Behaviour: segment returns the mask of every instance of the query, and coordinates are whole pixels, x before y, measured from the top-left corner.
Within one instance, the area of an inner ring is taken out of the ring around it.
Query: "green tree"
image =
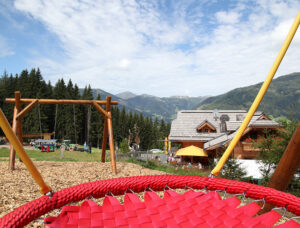
[[[128,143],[126,139],[125,138],[121,141],[120,146],[119,148],[121,153],[126,153],[130,152],[128,145]]]
[[[227,178],[233,180],[239,180],[245,176],[246,174],[246,173],[245,169],[241,167],[239,161],[235,159],[229,158],[226,162],[221,172],[221,176],[225,178]]]
[[[65,123],[67,122],[66,118],[66,105],[59,105],[58,104],[57,109],[55,132],[55,137],[58,139],[67,139],[65,138],[66,132],[66,125]],[[53,98],[56,99],[66,99],[67,95],[67,89],[65,83],[63,79],[59,79],[55,85],[54,89],[53,90]]]
[[[254,143],[254,147],[260,149],[259,159],[259,163],[262,164],[262,168],[260,170],[263,176],[266,180],[269,179],[272,170],[276,169],[277,166],[290,140],[298,124],[298,121],[291,121],[285,118],[281,118],[279,121],[285,130],[278,130],[276,134],[272,134],[266,131],[266,137]]]
[[[84,113],[83,122],[84,120],[83,126],[85,126],[84,131],[84,141],[88,144],[90,144],[91,126],[91,121],[92,109],[91,105],[84,105],[83,109]],[[87,100],[93,100],[93,95],[92,90],[90,85],[87,85],[84,90],[82,95],[82,99]]]
[[[91,124],[90,122],[91,127],[90,134],[91,141],[93,146],[97,146],[99,148],[102,137],[104,124],[104,119],[100,113],[94,108],[96,107],[92,107],[91,120]],[[98,94],[96,100],[101,100],[101,98],[100,94]]]

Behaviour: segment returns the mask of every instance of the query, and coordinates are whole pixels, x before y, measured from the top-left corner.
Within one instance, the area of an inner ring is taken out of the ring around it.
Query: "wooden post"
[[[269,187],[276,189],[280,191],[285,191],[288,186],[290,183],[294,175],[298,169],[300,165],[300,124],[298,124],[298,126],[289,143],[277,167],[268,184],[268,188]],[[269,204],[268,203],[264,209],[264,212],[271,210],[274,206]]]
[[[12,144],[10,142],[10,146],[9,161],[9,168],[10,170],[14,170],[15,168],[15,151]],[[13,116],[12,127],[13,132],[16,133],[16,119],[17,111],[16,106],[15,104]]]
[[[108,119],[105,115],[104,122],[103,138],[102,145],[102,151],[101,160],[104,164],[105,161],[106,149],[107,138],[108,130]],[[111,98],[112,97],[108,96],[106,98],[106,112],[107,114],[110,110],[110,106]]]
[[[107,120],[108,124],[109,143],[111,159],[111,163],[112,169],[114,174],[117,174],[116,166],[115,153],[114,147],[113,134],[112,121],[111,117],[111,112],[108,112],[108,113],[110,116]]]
[[[14,133],[18,136],[19,140],[21,143],[21,145],[23,141],[22,136],[22,122],[16,118],[21,109],[20,102],[20,98],[21,96],[20,91],[15,91],[15,102],[13,118],[12,128]],[[10,170],[14,170],[15,168],[15,152],[14,148],[12,144],[10,144],[10,152],[9,159],[10,157],[9,164],[9,168]]]
[[[0,126],[10,143],[16,150],[20,158],[23,160],[24,164],[32,176],[33,178],[40,187],[40,190],[42,194],[46,194],[52,190],[44,181],[41,175],[24,149],[18,138],[15,134],[8,122],[6,118],[1,109],[0,110]]]
[[[116,172],[115,154],[114,152],[113,135],[111,115],[110,108],[111,110],[111,105],[116,105],[119,103],[116,101],[111,101],[111,96],[107,96],[106,100],[68,100],[46,99],[30,99],[26,98],[21,99],[20,91],[15,91],[15,98],[7,98],[5,101],[8,103],[15,103],[13,121],[13,129],[14,133],[19,137],[19,141],[23,142],[22,125],[22,117],[27,113],[37,104],[83,104],[94,105],[101,115],[105,117],[103,134],[102,149],[101,161],[105,162],[106,145],[107,141],[107,136],[109,133],[109,140],[111,152],[112,167],[115,174]],[[15,160],[15,152],[13,146],[11,146],[9,158],[9,165],[10,169],[14,170]],[[21,111],[21,104],[26,104],[30,104]],[[106,104],[106,111],[101,106],[102,104]]]
[[[17,117],[16,115],[16,120],[17,126],[16,131],[18,138],[21,143],[22,144],[23,144],[23,140],[22,125],[22,118],[17,118]],[[17,110],[17,116],[21,111],[21,105],[20,101],[21,97],[20,91],[16,91],[15,93],[16,103],[15,103]]]
[[[21,118],[26,114],[38,103],[38,99],[36,99],[33,101],[28,105],[20,112],[18,113],[17,117],[18,118],[16,119]]]

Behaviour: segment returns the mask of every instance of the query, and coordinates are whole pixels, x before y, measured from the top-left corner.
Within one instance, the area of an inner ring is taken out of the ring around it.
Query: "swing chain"
[[[272,209],[272,211],[279,210],[283,210],[283,214],[282,214],[281,218],[285,217],[287,210],[286,206],[282,207],[276,207]]]
[[[40,134],[41,139],[42,137],[42,131],[41,118],[40,108],[40,104],[38,104],[38,114],[39,120]]]
[[[54,140],[56,136],[56,129],[57,119],[58,105],[57,103],[56,105],[55,117],[54,128]]]

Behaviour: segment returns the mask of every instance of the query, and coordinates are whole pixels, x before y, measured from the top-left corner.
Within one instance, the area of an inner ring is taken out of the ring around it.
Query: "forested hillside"
[[[258,109],[265,112],[266,114],[271,115],[275,117],[281,116],[285,116],[289,118],[294,118],[300,120],[300,72],[291,74],[279,77],[273,80],[261,104]],[[197,109],[241,109],[248,110],[255,98],[262,84],[260,83],[255,85],[236,89],[230,91],[224,94],[217,96],[211,97],[203,101],[198,105]]]
[[[85,142],[90,143],[94,146],[101,144],[104,121],[102,117],[94,107],[89,105],[36,105],[23,119],[23,130],[24,134],[35,133],[55,132],[55,139],[70,139],[75,143],[83,144]],[[58,80],[53,87],[50,82],[45,82],[39,69],[33,69],[29,72],[24,70],[18,75],[9,75],[5,72],[0,79],[0,106],[7,118],[11,122],[13,114],[13,109],[14,105],[5,103],[5,98],[14,97],[14,91],[20,91],[23,98],[37,98],[60,99],[82,99],[93,100],[93,92],[90,86],[86,86],[81,94],[77,85],[70,80],[66,82],[62,79]],[[121,141],[129,137],[129,132],[131,132],[131,139],[135,139],[138,135],[140,142],[140,149],[146,149],[162,147],[162,141],[169,133],[170,124],[165,124],[164,120],[152,119],[149,117],[145,117],[141,114],[130,112],[125,112],[124,108],[120,109],[116,106],[112,108],[112,118],[114,133],[114,138],[116,145],[120,145]],[[97,96],[97,100],[101,98],[101,92]],[[104,95],[102,99],[106,99]]]
[[[126,110],[130,110],[134,112],[143,113],[144,116],[148,116],[154,118],[163,119],[167,122],[171,122],[172,120],[176,118],[177,113],[179,110],[194,109],[201,101],[205,100],[208,96],[191,97],[185,96],[158,97],[150,95],[145,94],[139,95],[134,94],[128,91],[114,95],[107,92],[101,89],[93,89],[93,92],[95,99],[98,93],[112,96],[113,99],[119,101],[119,107],[125,107]]]
[[[138,110],[142,112],[147,115],[164,119],[168,122],[176,118],[177,113],[179,110],[194,109],[198,103],[207,98],[205,97],[189,97],[181,96],[165,97],[161,97],[163,98],[153,96],[145,95],[140,95],[127,99],[126,98],[127,103],[134,107]]]

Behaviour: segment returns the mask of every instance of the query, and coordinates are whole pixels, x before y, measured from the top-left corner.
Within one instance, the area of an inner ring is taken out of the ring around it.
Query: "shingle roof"
[[[243,121],[228,121],[226,122],[227,130],[230,131],[234,131],[238,129],[242,122]]]
[[[256,127],[278,127],[281,125],[275,121],[271,120],[267,120],[261,119],[262,120],[258,120],[252,121],[250,122],[249,126]]]
[[[229,134],[224,134],[220,136],[205,143],[203,148],[206,149],[213,146],[220,145],[220,146],[223,145],[230,140],[235,136],[236,132],[233,133],[228,135]]]
[[[177,117],[171,124],[171,129],[169,137],[171,141],[201,141],[206,142],[211,141],[210,144],[214,142],[219,143],[223,140],[227,141],[227,135],[224,136],[224,132],[221,132],[220,126],[221,122],[220,118],[222,115],[226,115],[229,117],[229,121],[226,121],[227,133],[236,131],[241,124],[247,113],[245,110],[218,110],[217,115],[214,110],[183,110],[178,112]],[[280,126],[278,123],[272,120],[259,120],[259,117],[264,113],[260,112],[256,112],[253,117],[249,125],[255,127],[276,127]],[[202,133],[197,131],[197,127],[205,121],[209,121],[212,125],[216,127],[216,132],[208,133]]]
[[[183,110],[178,112],[177,117],[171,124],[170,139],[174,141],[177,140],[184,140],[182,141],[188,140],[191,138],[198,141],[203,141],[205,142],[215,138],[221,135],[220,128],[220,122],[221,124],[220,117],[222,115],[228,115],[230,120],[235,119],[237,114],[245,116],[247,111],[241,110],[219,110],[216,118],[214,118],[214,110]],[[196,131],[198,125],[206,120],[213,124],[216,128],[216,133],[200,133]]]

